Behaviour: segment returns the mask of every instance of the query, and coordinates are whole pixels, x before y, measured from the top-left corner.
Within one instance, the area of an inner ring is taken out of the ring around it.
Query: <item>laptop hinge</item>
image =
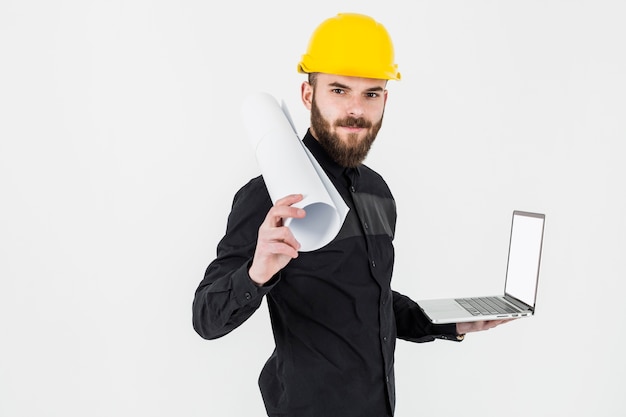
[[[519,308],[523,310],[526,310],[533,311],[533,307],[530,306],[514,297],[507,294],[505,294],[505,299],[512,304]]]

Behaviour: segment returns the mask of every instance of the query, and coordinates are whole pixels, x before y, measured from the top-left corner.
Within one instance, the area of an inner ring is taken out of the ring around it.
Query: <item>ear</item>
[[[313,87],[311,85],[308,81],[306,81],[302,83],[301,88],[301,99],[303,103],[308,110],[311,110],[312,104],[313,91]]]

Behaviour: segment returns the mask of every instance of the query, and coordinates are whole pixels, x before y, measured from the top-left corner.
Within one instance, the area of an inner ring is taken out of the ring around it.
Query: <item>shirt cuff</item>
[[[461,335],[457,333],[456,328],[456,322],[451,324],[433,325],[435,332],[439,335],[435,336],[440,339],[459,342],[463,340],[465,335]]]
[[[249,261],[233,273],[232,280],[232,291],[238,305],[243,306],[252,303],[258,303],[262,297],[268,293],[278,282],[280,279],[280,272],[263,285],[256,284],[250,277],[248,272],[250,263]]]

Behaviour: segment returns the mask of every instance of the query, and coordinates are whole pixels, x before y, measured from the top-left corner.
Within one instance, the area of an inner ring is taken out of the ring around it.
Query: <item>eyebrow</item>
[[[352,90],[352,88],[339,82],[333,82],[328,85],[330,87],[339,88],[347,90]],[[373,87],[366,90],[364,91],[371,92],[383,92],[385,88],[378,86],[374,87]]]

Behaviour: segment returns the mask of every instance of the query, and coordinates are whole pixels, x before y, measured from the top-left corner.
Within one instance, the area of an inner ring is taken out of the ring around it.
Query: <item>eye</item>
[[[333,88],[331,91],[336,94],[345,94],[345,91],[343,89],[339,88]]]
[[[370,92],[366,93],[366,95],[368,98],[375,98],[379,97],[379,94],[375,92]]]

